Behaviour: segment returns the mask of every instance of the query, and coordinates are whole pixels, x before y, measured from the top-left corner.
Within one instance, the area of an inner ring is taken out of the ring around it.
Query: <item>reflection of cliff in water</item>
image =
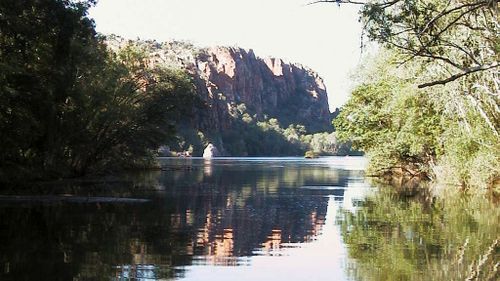
[[[244,262],[234,257],[251,256],[258,250],[262,254],[275,254],[285,244],[311,241],[320,232],[326,213],[328,199],[321,194],[315,195],[293,188],[314,177],[318,178],[318,171],[288,167],[271,167],[264,169],[251,165],[240,167],[233,165],[229,167],[222,161],[206,162],[184,160],[186,165],[176,165],[177,170],[161,174],[160,184],[172,187],[166,189],[166,196],[175,200],[175,211],[172,215],[172,226],[180,233],[188,233],[192,236],[189,245],[190,254],[198,257],[194,263],[226,265],[234,265]],[[329,175],[333,181],[335,176]]]
[[[249,260],[243,257],[257,254],[278,255],[283,247],[293,247],[293,243],[307,242],[315,239],[324,224],[328,201],[324,193],[298,188],[305,185],[344,185],[349,172],[305,165],[280,166],[267,163],[265,168],[258,165],[245,166],[231,165],[223,161],[206,163],[194,161],[185,165],[174,164],[164,166],[167,171],[147,173],[139,176],[127,176],[132,180],[111,185],[101,184],[97,187],[87,184],[83,187],[73,183],[65,193],[82,196],[119,196],[150,199],[145,203],[71,203],[63,202],[45,203],[0,204],[0,280],[104,280],[124,278],[169,279],[183,274],[179,267],[196,264],[240,265]]]

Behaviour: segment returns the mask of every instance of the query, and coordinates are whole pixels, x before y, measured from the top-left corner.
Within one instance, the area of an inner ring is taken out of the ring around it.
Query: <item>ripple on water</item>
[[[347,188],[343,186],[323,186],[309,185],[307,186],[303,186],[299,187],[300,189],[315,190],[328,190],[326,191],[333,190],[344,190]]]

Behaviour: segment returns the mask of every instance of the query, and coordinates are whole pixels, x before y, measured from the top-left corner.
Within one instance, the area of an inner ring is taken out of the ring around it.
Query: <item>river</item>
[[[500,253],[499,233],[500,209],[494,199],[441,192],[440,196],[417,184],[393,187],[374,182],[363,175],[367,160],[361,157],[329,157],[309,159],[291,158],[218,158],[211,160],[192,158],[161,158],[162,171],[131,173],[106,179],[65,181],[39,184],[21,188],[16,186],[2,187],[0,198],[0,280],[274,280],[287,280],[466,280],[498,280]]]

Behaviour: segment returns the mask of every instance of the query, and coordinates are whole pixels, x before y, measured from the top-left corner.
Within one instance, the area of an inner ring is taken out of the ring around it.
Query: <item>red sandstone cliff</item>
[[[326,88],[320,76],[310,69],[298,64],[288,63],[278,58],[258,58],[252,50],[247,51],[241,48],[229,47],[221,47],[199,48],[188,43],[175,41],[159,43],[155,41],[129,41],[116,36],[108,36],[108,42],[111,48],[119,48],[127,44],[135,44],[151,53],[151,64],[159,64],[188,70],[197,83],[198,93],[206,103],[208,112],[198,115],[199,126],[220,130],[227,128],[230,121],[229,108],[244,103],[251,114],[257,114],[257,118],[272,117],[277,118],[286,126],[290,123],[305,125],[311,131],[317,131],[330,127],[330,115]]]
[[[212,47],[204,50],[196,59],[191,71],[199,74],[204,83],[203,96],[209,107],[219,114],[216,119],[223,121],[228,109],[232,106],[244,103],[249,110],[259,116],[275,117],[286,123],[303,124],[311,130],[317,130],[326,126],[330,126],[330,117],[327,93],[324,83],[317,73],[300,65],[287,63],[280,59],[272,58],[263,59],[256,57],[252,50],[248,51],[240,48],[224,47]],[[224,129],[224,122],[220,122],[220,128]]]

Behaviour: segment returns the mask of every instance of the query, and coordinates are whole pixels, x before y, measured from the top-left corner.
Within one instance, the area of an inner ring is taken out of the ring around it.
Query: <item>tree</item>
[[[146,68],[146,61],[147,55],[141,50],[137,50],[127,47],[117,53],[117,58],[111,57],[106,70],[100,74],[100,79],[104,79],[103,84],[109,87],[100,91],[98,98],[90,98],[88,103],[78,106],[81,113],[86,116],[82,121],[82,132],[79,145],[71,158],[72,167],[78,174],[83,174],[91,167],[96,168],[132,166],[145,160],[149,160],[146,156],[163,144],[173,139],[176,133],[174,122],[180,119],[180,115],[188,114],[190,109],[196,104],[196,97],[192,82],[188,75],[180,71],[158,68]]]
[[[13,1],[8,0],[0,2],[0,93],[1,97],[0,128],[2,152],[0,158],[3,167],[36,166],[43,170],[53,169],[65,152],[64,134],[71,130],[73,124],[65,122],[71,114],[73,102],[82,98],[82,92],[75,85],[90,78],[92,66],[102,62],[102,58],[99,54],[105,49],[96,39],[92,21],[86,18],[86,11],[91,2],[56,1],[48,0],[26,1]]]
[[[449,1],[441,0],[388,0],[362,1],[338,0],[340,1],[317,1],[312,3],[333,3],[362,5],[360,15],[364,25],[364,31],[368,38],[377,42],[390,49],[395,49],[402,55],[400,63],[405,63],[414,60],[420,62],[426,71],[417,81],[419,89],[439,85],[445,85],[458,79],[465,85],[458,91],[466,94],[494,134],[498,136],[500,113],[498,109],[500,87],[499,70],[500,52],[498,37],[500,30],[500,25],[498,21],[498,0],[453,0]]]
[[[388,0],[360,1],[318,1],[361,5],[360,16],[364,26],[364,33],[370,40],[378,42],[385,53],[388,49],[393,55],[393,59],[387,63],[393,75],[401,80],[396,82],[389,76],[383,79],[367,79],[353,92],[353,97],[344,109],[335,125],[343,139],[351,138],[354,145],[370,153],[376,161],[373,166],[382,165],[419,163],[419,170],[429,171],[432,166],[439,165],[434,171],[454,183],[458,182],[464,185],[482,186],[498,182],[500,154],[499,66],[498,34],[500,26],[498,22],[498,0],[472,0]],[[408,73],[402,77],[397,75],[397,71]]]
[[[483,71],[498,68],[498,44],[497,35],[499,30],[498,21],[498,0],[484,0],[480,1],[466,0],[441,1],[429,0],[420,0],[406,1],[402,0],[353,1],[334,0],[332,1],[317,1],[312,3],[325,3],[353,4],[362,5],[361,18],[364,22],[364,29],[370,39],[377,41],[388,47],[395,48],[407,55],[407,60],[419,57],[442,62],[445,66],[450,66],[459,72],[445,79],[432,81],[419,85],[420,88],[451,82],[461,77],[479,71]]]
[[[129,46],[117,54],[108,51],[103,37],[96,34],[93,23],[87,16],[87,10],[95,1],[46,0],[26,1],[13,1],[7,0],[0,3],[0,136],[0,164],[0,178],[17,176],[25,178],[27,174],[37,177],[52,177],[80,175],[105,169],[121,167],[146,160],[148,154],[174,135],[173,124],[178,115],[186,112],[194,104],[195,96],[192,83],[185,73],[158,68],[149,68],[146,54]]]
[[[371,160],[370,170],[378,174],[399,169],[414,175],[419,174],[432,175],[432,167],[442,152],[440,138],[443,132],[443,128],[440,105],[427,98],[427,92],[416,89],[411,77],[420,74],[412,68],[400,67],[395,72],[394,61],[398,59],[391,52],[385,57],[381,55],[368,69],[368,74],[361,72],[365,81],[354,90],[351,97],[344,106],[340,114],[334,121],[339,140],[352,142],[353,148],[367,152]]]

